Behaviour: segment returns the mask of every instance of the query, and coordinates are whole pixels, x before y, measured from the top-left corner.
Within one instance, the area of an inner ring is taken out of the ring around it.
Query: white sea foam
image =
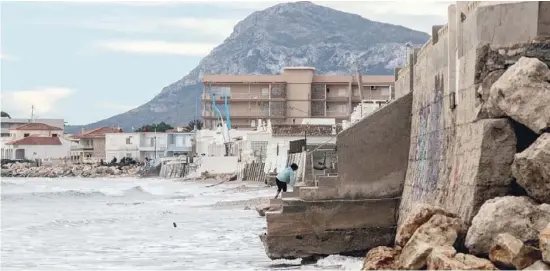
[[[236,201],[274,195],[273,188],[261,188],[262,184],[255,184],[256,188],[243,188],[242,183],[229,183],[211,187],[202,182],[180,182],[158,179],[85,179],[68,178],[50,179],[24,179],[2,178],[2,253],[1,257],[2,269],[35,270],[64,270],[68,269],[91,270],[156,270],[160,269],[183,270],[286,270],[291,269],[312,270],[327,269],[360,270],[361,259],[337,256],[332,256],[310,265],[300,265],[298,261],[272,261],[268,258],[258,237],[265,229],[265,218],[258,217],[255,211],[245,210],[237,205],[234,209],[195,208],[222,201]]]

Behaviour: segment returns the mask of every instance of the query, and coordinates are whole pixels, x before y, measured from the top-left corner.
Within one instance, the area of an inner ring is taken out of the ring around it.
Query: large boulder
[[[465,226],[460,218],[450,217],[440,214],[434,214],[428,221],[418,228],[404,247],[399,258],[399,262],[400,266],[406,269],[421,269],[425,267],[427,263],[427,258],[433,250],[442,247],[446,247],[453,246],[459,235],[464,232]]]
[[[440,250],[434,250],[430,255],[427,260],[427,269],[430,270],[498,270],[489,260],[481,258],[471,255],[460,253],[451,255]]]
[[[540,233],[539,237],[539,241],[540,249],[542,253],[542,258],[546,263],[550,264],[550,222]]]
[[[550,270],[550,265],[547,264],[540,260],[530,265],[532,266],[527,267],[524,269],[522,270]]]
[[[392,270],[399,269],[398,262],[398,258],[400,251],[390,247],[380,246],[370,250],[366,255],[363,265],[363,270]]]
[[[535,58],[521,57],[515,64],[509,67],[491,87],[488,100],[488,111],[493,112],[501,112],[504,113],[493,117],[499,117],[508,116],[528,127],[535,132],[540,134],[550,126],[550,70],[547,65]]]
[[[550,205],[546,204],[537,205],[534,201],[527,197],[504,196],[506,197],[499,197],[486,201],[481,207],[478,213],[474,217],[466,235],[465,244],[472,254],[488,254],[497,236],[502,233],[508,233],[514,236],[523,242],[530,241],[535,241],[539,238],[539,233],[550,221]]]
[[[544,133],[530,146],[522,152],[516,154],[512,167],[512,171],[513,175],[516,179],[518,184],[522,186],[532,198],[545,203],[550,203],[550,133]]]
[[[397,230],[395,242],[396,246],[404,247],[409,240],[418,228],[427,222],[433,215],[438,214],[444,215],[450,217],[456,217],[456,215],[446,211],[444,209],[426,204],[419,204],[412,210],[410,215],[408,215],[405,221],[401,224]]]
[[[525,268],[531,265],[541,258],[541,252],[536,248],[525,244],[520,240],[513,236],[507,233],[502,233],[497,236],[494,246],[490,249],[489,256],[490,260],[499,266],[508,269],[513,268],[520,270]]]

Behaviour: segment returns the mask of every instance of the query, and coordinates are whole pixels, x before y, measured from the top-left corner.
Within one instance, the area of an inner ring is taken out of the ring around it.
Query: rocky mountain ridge
[[[78,132],[83,127],[89,129],[104,126],[119,126],[126,130],[146,124],[164,121],[174,125],[184,124],[201,115],[200,103],[196,102],[202,90],[201,78],[205,74],[279,74],[284,66],[314,66],[318,74],[349,74],[354,63],[358,64],[361,74],[392,74],[395,67],[402,65],[405,61],[405,43],[409,42],[417,45],[425,43],[429,38],[427,34],[400,26],[372,21],[355,14],[346,13],[308,2],[296,2],[279,4],[261,11],[254,12],[236,25],[233,32],[223,43],[216,47],[200,61],[199,65],[183,78],[166,87],[149,102],[127,112],[84,126],[73,126],[68,128],[69,132]]]

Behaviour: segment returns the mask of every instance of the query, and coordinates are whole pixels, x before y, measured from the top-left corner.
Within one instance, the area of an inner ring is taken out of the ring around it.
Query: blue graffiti
[[[444,124],[443,107],[444,79],[442,75],[435,75],[434,100],[429,103],[419,111],[418,117],[420,118],[416,142],[416,150],[414,159],[416,164],[413,177],[412,190],[412,201],[417,201],[422,199],[424,195],[429,195],[437,189],[437,184],[439,180],[440,170],[440,160],[443,154],[442,138],[445,132],[440,128]]]

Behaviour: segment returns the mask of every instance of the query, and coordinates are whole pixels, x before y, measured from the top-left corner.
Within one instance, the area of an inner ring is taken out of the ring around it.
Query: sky
[[[180,79],[195,67],[203,57],[230,35],[235,24],[253,12],[285,1],[262,1],[246,2],[209,0],[192,2],[142,1],[137,2],[93,1],[32,2],[18,1],[0,1],[0,73],[1,109],[14,117],[29,118],[34,105],[34,116],[40,118],[63,118],[69,125],[88,124],[129,110],[149,101],[166,86]],[[430,33],[432,25],[446,23],[447,6],[453,2],[387,1],[340,1],[336,2],[312,1],[315,3],[343,11],[358,14],[371,20],[395,24]]]

